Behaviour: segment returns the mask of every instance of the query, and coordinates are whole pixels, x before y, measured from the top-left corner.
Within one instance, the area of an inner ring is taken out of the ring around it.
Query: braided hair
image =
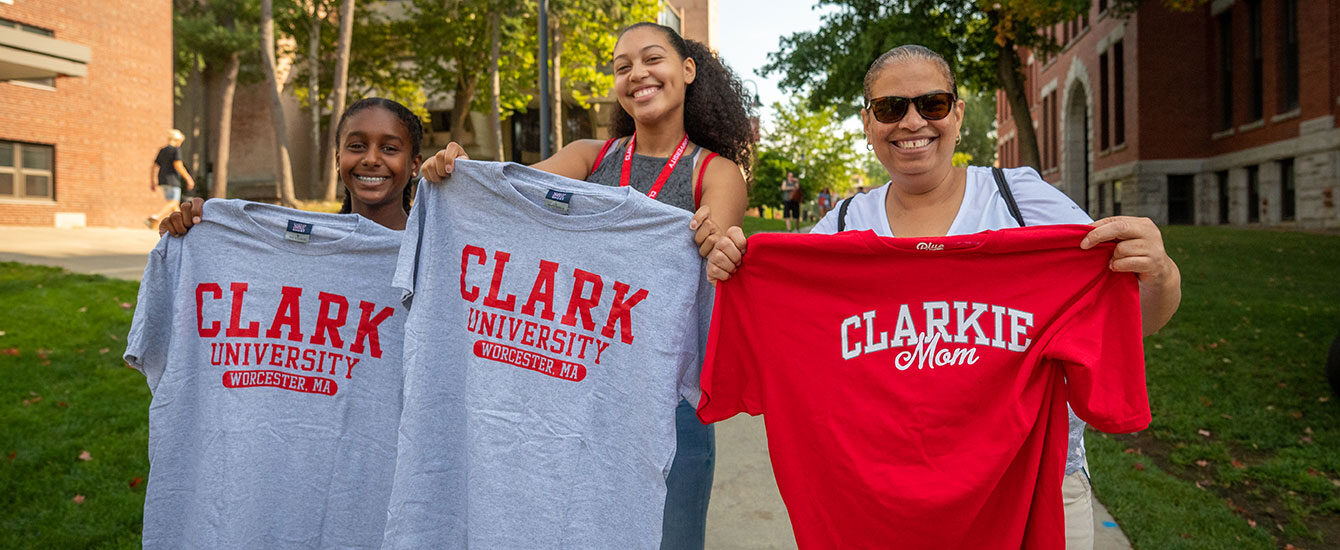
[[[685,130],[691,141],[732,161],[743,170],[746,182],[752,181],[753,129],[750,117],[752,108],[752,95],[747,92],[740,79],[715,53],[699,42],[682,38],[674,29],[654,23],[642,22],[628,26],[619,33],[620,38],[629,31],[640,28],[652,28],[662,33],[681,59],[694,59],[696,66],[695,80],[686,86],[683,113]],[[617,101],[613,107],[610,121],[612,134],[616,137],[630,136],[635,130],[635,122]]]
[[[401,104],[393,100],[379,97],[371,97],[359,100],[350,105],[342,114],[337,126],[335,147],[338,151],[344,138],[343,129],[346,121],[350,116],[363,110],[375,107],[384,108],[403,122],[411,139],[411,158],[419,156],[423,134],[423,126],[418,116]],[[402,198],[402,205],[405,211],[410,212],[414,189],[414,174],[410,174],[409,178],[404,187]],[[351,195],[346,186],[340,213],[348,213],[352,212]]]

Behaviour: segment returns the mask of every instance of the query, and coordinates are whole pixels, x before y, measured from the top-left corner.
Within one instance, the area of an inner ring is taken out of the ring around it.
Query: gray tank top
[[[675,167],[656,198],[660,202],[692,212],[696,210],[694,203],[694,185],[696,176],[694,168],[703,149],[695,145],[691,155],[685,155]],[[620,183],[624,150],[628,141],[625,137],[620,139],[606,151],[605,156],[600,159],[596,170],[586,177],[586,181],[617,187]],[[652,157],[634,153],[630,171],[630,186],[645,195],[652,187],[669,157]]]

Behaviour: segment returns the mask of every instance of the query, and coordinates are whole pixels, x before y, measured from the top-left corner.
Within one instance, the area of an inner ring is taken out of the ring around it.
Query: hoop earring
[[[867,151],[873,151],[873,144],[869,142],[868,141],[866,145]]]
[[[962,137],[961,133],[957,135],[955,144],[957,145],[961,144],[962,140]]]

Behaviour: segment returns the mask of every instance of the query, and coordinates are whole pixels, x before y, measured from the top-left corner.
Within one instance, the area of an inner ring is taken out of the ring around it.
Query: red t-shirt
[[[743,264],[731,279],[719,285],[702,378],[701,420],[712,423],[740,413],[764,414],[771,460],[800,548],[1064,548],[1064,527],[1061,488],[1067,448],[1067,399],[1079,417],[1106,433],[1145,429],[1151,419],[1145,385],[1137,280],[1133,275],[1109,270],[1112,242],[1082,251],[1078,245],[1090,226],[1043,226],[937,238],[882,238],[869,231],[824,235],[763,234],[752,237]]]

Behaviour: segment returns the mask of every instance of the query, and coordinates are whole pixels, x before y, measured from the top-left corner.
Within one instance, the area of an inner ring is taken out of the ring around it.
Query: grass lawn
[[[785,221],[778,219],[770,219],[752,216],[747,216],[743,219],[742,228],[746,236],[761,232],[785,232]]]
[[[1202,227],[1166,228],[1167,247],[1184,272],[1184,300],[1176,318],[1159,334],[1145,340],[1153,424],[1141,434],[1112,436],[1091,432],[1088,438],[1095,490],[1138,549],[1282,548],[1289,544],[1305,549],[1340,547],[1340,399],[1331,395],[1321,365],[1340,325],[1340,287],[1334,282],[1340,265],[1340,236]],[[147,466],[146,452],[148,391],[142,376],[121,361],[137,284],[11,263],[0,264],[0,424],[0,547],[137,547]],[[745,232],[781,231],[782,221],[745,218]]]
[[[1332,340],[1340,329],[1340,236],[1207,227],[1172,227],[1165,229],[1166,248],[1182,268],[1184,297],[1179,311],[1167,327],[1146,340],[1147,375],[1153,418],[1150,428],[1138,435],[1106,436],[1091,431],[1087,438],[1096,492],[1138,548],[1163,549],[1186,548],[1340,548],[1340,404],[1327,385],[1323,365]]]
[[[139,547],[144,489],[148,475],[147,444],[147,406],[151,395],[141,374],[125,366],[121,359],[139,284],[95,276],[70,274],[59,269],[0,262],[0,396],[0,506],[0,548]]]

